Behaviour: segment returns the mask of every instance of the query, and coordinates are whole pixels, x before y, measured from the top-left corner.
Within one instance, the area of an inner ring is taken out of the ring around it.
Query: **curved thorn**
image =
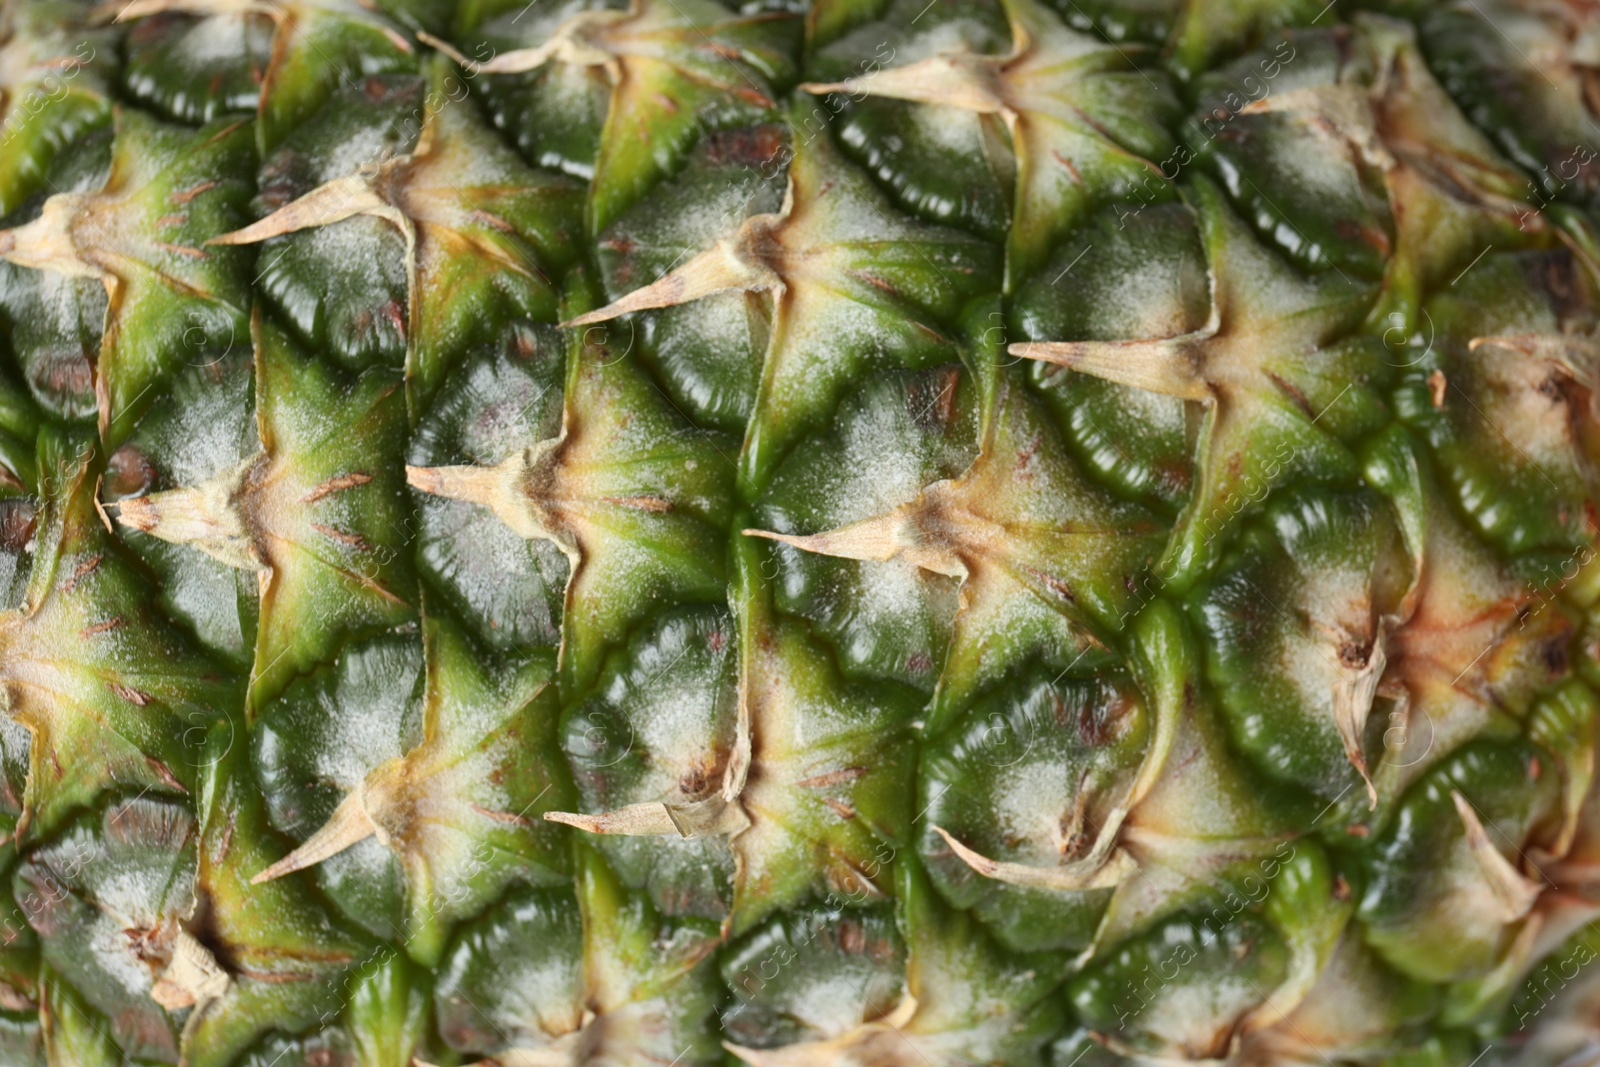
[[[1451,798],[1465,829],[1466,841],[1492,894],[1500,905],[1502,922],[1509,923],[1517,921],[1530,911],[1542,890],[1541,885],[1523,875],[1490,841],[1475,809],[1459,790],[1451,790]]]
[[[942,837],[956,855],[977,873],[985,877],[1010,884],[1054,890],[1074,890],[1116,887],[1137,871],[1137,864],[1126,852],[1119,849],[1103,859],[1095,854],[1105,851],[1098,847],[1085,860],[1052,869],[993,860],[966,846],[939,825],[931,828]]]

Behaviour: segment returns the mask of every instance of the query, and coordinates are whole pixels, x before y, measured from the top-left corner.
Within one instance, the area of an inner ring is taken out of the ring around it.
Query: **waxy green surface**
[[[0,914],[0,1064],[350,1067],[615,1065],[1138,1067],[1200,1060],[1249,1067],[1550,1067],[1597,1039],[1600,835],[1597,532],[1600,248],[1594,140],[1600,24],[1583,4],[1323,4],[1298,0],[756,0],[290,2],[9,0],[0,9]]]

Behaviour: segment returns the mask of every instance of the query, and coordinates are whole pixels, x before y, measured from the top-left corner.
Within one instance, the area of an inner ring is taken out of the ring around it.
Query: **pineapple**
[[[1600,1057],[1600,514],[1600,17],[1578,0],[748,0],[377,0],[0,0],[0,1067],[454,1067],[701,1065],[1553,1067]]]

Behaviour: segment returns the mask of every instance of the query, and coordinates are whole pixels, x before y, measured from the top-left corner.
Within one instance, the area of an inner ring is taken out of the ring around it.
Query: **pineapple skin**
[[[1322,3],[1311,0],[548,0],[0,1],[0,1046],[0,1067],[333,1067],[643,1065],[1556,1067],[1600,1056],[1600,658],[1597,574],[1600,18],[1578,0]]]

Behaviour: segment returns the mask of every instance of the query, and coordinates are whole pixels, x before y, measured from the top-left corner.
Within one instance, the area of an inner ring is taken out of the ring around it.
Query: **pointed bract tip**
[[[94,11],[97,18],[118,23],[157,14],[175,7],[171,0],[133,0],[127,3],[121,3],[116,0],[101,5]]]
[[[592,325],[611,320],[624,313],[619,310],[615,310],[615,305],[609,305],[600,309],[595,310],[558,323],[558,328],[563,329]]]
[[[313,866],[376,834],[378,830],[366,808],[362,795],[362,790],[359,786],[342,800],[326,824],[315,832],[299,847],[252,878],[251,885],[258,885],[298,870]]]
[[[299,868],[286,865],[285,861],[280,861],[259,872],[250,879],[250,885],[260,885],[278,878]]]
[[[426,31],[419,30],[416,35],[418,40],[430,46],[463,68],[475,72],[482,66],[478,62],[467,57],[450,43]]]
[[[119,524],[147,533],[156,527],[160,522],[159,506],[149,497],[139,497],[112,502],[105,507]]]

